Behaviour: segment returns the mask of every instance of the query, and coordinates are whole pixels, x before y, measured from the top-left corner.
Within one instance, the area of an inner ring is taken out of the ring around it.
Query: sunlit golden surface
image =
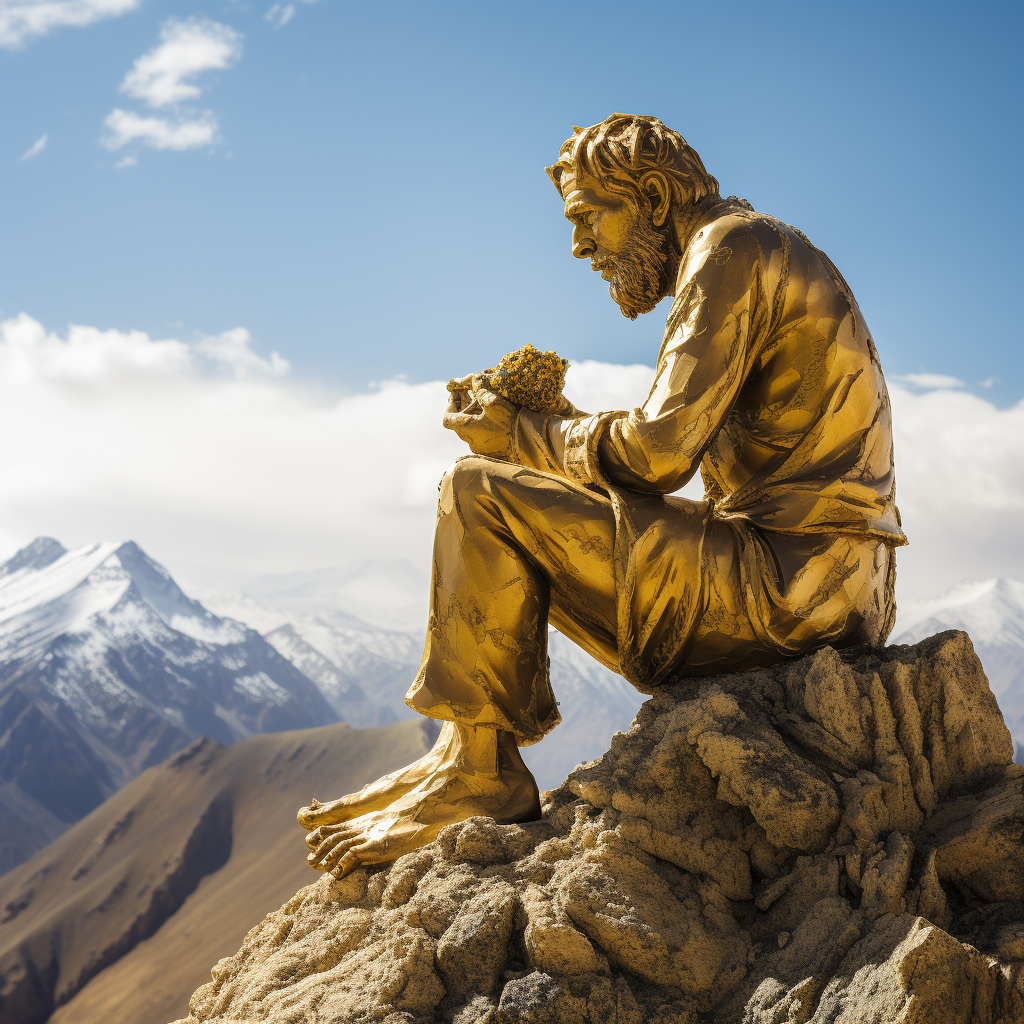
[[[647,694],[669,677],[756,668],[821,647],[883,643],[894,623],[895,547],[905,543],[896,507],[889,403],[877,353],[853,294],[835,267],[802,233],[732,197],[724,199],[694,150],[656,119],[614,115],[597,126],[576,130],[549,171],[573,228],[573,255],[592,261],[625,316],[636,317],[673,295],[650,395],[640,409],[587,414],[563,400],[552,360],[539,399],[504,386],[494,369],[453,381],[445,424],[466,440],[474,454],[456,463],[442,479],[435,541],[429,624],[421,668],[406,698],[412,708],[448,723],[433,751],[416,763],[348,798],[300,810],[314,867],[342,875],[360,864],[390,860],[434,838],[442,826],[478,813],[513,822],[537,814],[537,790],[517,748],[539,740],[560,721],[548,676],[546,641],[549,622]],[[673,496],[700,468],[704,501]],[[530,366],[522,351],[503,360],[504,366]]]

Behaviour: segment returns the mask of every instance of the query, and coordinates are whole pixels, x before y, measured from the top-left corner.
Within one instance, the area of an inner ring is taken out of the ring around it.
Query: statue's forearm
[[[565,447],[565,428],[575,419],[585,415],[573,410],[574,415],[570,417],[544,412],[537,412],[524,407],[520,411],[513,428],[512,460],[519,464],[561,476],[566,476],[564,455]]]

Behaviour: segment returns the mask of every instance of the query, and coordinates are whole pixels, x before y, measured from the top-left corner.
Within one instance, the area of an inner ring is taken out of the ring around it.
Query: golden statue
[[[598,125],[575,129],[549,171],[573,228],[572,255],[590,259],[624,314],[633,319],[673,295],[650,395],[640,409],[587,414],[562,399],[557,356],[528,349],[508,356],[498,368],[453,381],[445,422],[475,453],[454,463],[442,480],[434,546],[428,630],[421,666],[406,699],[411,708],[446,723],[430,754],[350,796],[300,810],[313,866],[341,877],[359,865],[387,862],[434,839],[443,826],[479,814],[510,823],[539,815],[538,789],[517,748],[538,741],[560,722],[545,655],[548,622],[647,694],[671,677],[762,667],[822,646],[881,645],[894,625],[895,547],[906,543],[895,504],[890,406],[876,350],[854,297],[836,267],[802,233],[733,197],[726,198],[686,140],[654,118],[614,114]],[[700,467],[705,499],[695,502],[675,495]]]

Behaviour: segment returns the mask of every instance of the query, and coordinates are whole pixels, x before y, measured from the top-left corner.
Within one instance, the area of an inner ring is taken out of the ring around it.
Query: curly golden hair
[[[696,202],[708,195],[719,195],[719,183],[706,170],[697,152],[677,133],[652,116],[614,113],[600,123],[587,128],[573,127],[574,134],[560,147],[558,162],[545,169],[560,193],[562,176],[568,171],[574,178],[590,177],[611,191],[644,196],[643,177],[654,170],[665,175],[671,186],[673,200],[677,202]]]

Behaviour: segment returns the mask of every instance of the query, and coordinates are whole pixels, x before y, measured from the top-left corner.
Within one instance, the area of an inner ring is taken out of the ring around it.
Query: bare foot
[[[384,809],[394,800],[419,785],[437,771],[439,765],[452,760],[457,754],[456,729],[454,723],[445,722],[431,752],[411,764],[386,775],[367,785],[357,792],[323,804],[315,799],[307,806],[300,808],[297,815],[298,823],[308,831],[322,826],[339,824],[372,811]]]
[[[512,735],[493,730],[456,725],[452,739],[440,750],[442,736],[429,756],[447,755],[434,761],[433,770],[415,786],[403,785],[404,792],[397,793],[386,807],[368,812],[342,823],[323,824],[311,831],[305,840],[313,852],[308,857],[311,866],[342,878],[359,866],[391,861],[434,840],[444,826],[482,814],[504,823],[537,819],[540,813],[539,794],[535,781],[523,762]]]

